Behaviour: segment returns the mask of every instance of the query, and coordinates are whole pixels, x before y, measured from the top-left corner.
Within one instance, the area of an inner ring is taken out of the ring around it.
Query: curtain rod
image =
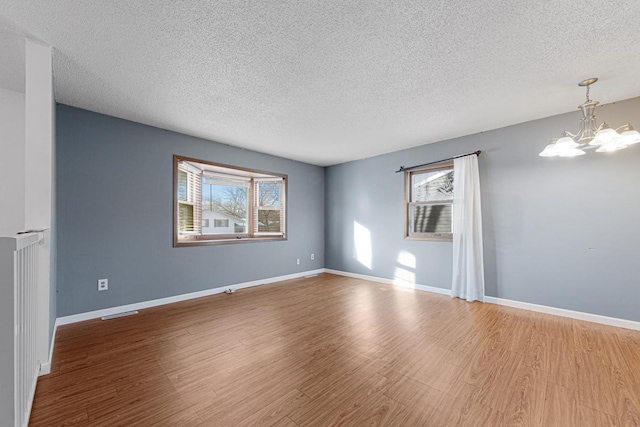
[[[418,165],[413,166],[409,167],[401,166],[395,173],[403,172],[409,170],[424,166],[425,166],[442,162],[471,155],[475,155],[478,156],[482,153],[480,152],[482,151],[478,150],[477,151],[459,155],[455,156],[449,158]]]

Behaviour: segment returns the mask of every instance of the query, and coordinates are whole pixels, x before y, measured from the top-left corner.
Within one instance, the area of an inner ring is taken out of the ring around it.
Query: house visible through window
[[[443,162],[441,163],[405,171],[405,192],[406,196],[405,217],[405,237],[411,239],[452,241],[452,212],[454,183],[453,178],[453,162]]]
[[[197,244],[211,244],[270,239],[284,239],[286,235],[286,175],[252,170],[187,158],[174,156],[175,215],[174,228],[174,246]]]

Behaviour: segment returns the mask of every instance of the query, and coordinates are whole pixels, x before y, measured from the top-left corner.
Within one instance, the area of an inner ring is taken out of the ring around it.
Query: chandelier
[[[576,135],[565,130],[561,137],[552,139],[539,155],[543,157],[573,157],[586,154],[585,150],[593,149],[597,152],[611,152],[624,149],[633,144],[640,143],[640,133],[632,128],[631,124],[626,124],[614,129],[610,128],[605,122],[597,126],[594,111],[599,102],[589,99],[589,90],[591,85],[598,81],[598,78],[591,78],[578,83],[582,87],[586,87],[586,102],[578,106],[582,113],[580,127]]]

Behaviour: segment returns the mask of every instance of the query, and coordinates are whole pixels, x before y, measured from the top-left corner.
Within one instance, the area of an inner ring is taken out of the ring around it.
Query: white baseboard
[[[51,373],[51,362],[49,361],[45,363],[42,363],[40,366],[40,370],[38,374],[38,376],[43,376],[47,375]]]
[[[484,296],[484,302],[527,310],[596,323],[619,327],[634,330],[640,330],[640,322],[629,320],[610,317],[548,306],[535,304],[488,296]],[[413,284],[397,280],[383,278],[329,269],[324,269],[325,272],[333,274],[403,287],[413,288],[414,289],[446,295],[451,295],[451,290],[429,286]]]
[[[398,279],[387,279],[378,277],[330,269],[323,269],[327,273],[338,275],[386,284],[406,288],[416,289],[429,292],[441,294],[449,296],[451,295],[451,290],[447,289],[424,285],[415,284]]]
[[[53,336],[52,334],[48,358],[48,361],[41,363],[40,367],[39,376],[48,375],[51,371],[51,366],[53,353],[54,349],[57,330],[59,324],[57,318],[54,324]]]
[[[127,311],[138,310],[202,297],[220,293],[229,288],[240,289],[319,274],[323,272],[380,283],[450,296],[451,290],[436,287],[411,283],[397,279],[387,279],[379,277],[323,268],[319,269],[226,286],[180,295],[121,306],[61,317],[56,320],[54,327],[54,333],[49,355],[49,360],[41,364],[40,375],[45,375],[50,373],[56,334],[58,326],[94,319]],[[485,302],[538,312],[613,326],[634,330],[640,330],[640,322],[575,311],[494,297],[485,296]]]
[[[634,330],[640,330],[640,322],[588,313],[559,308],[523,302],[500,298],[485,296],[485,302],[538,312],[569,318],[607,325]]]
[[[222,293],[229,288],[240,289],[288,280],[321,273],[325,271],[323,269],[314,270],[247,282],[224,286],[186,294],[179,295],[131,304],[71,315],[58,318],[56,322],[56,326],[79,322],[116,314],[124,312],[144,309],[202,297]]]
[[[202,297],[222,293],[229,288],[240,289],[293,279],[307,276],[316,275],[325,271],[324,269],[317,269],[298,273],[230,285],[191,293],[126,305],[88,312],[57,318],[55,322],[53,335],[49,353],[49,360],[41,364],[39,373],[39,377],[51,373],[53,351],[54,350],[56,334],[58,326],[84,321],[129,311],[138,310]]]

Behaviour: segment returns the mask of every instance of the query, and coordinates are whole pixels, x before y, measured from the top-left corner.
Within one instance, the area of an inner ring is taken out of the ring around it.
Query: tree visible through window
[[[245,240],[256,240],[268,238],[285,238],[286,218],[286,176],[282,175],[234,167],[174,156],[174,181],[176,206],[174,232],[174,245],[234,242]]]
[[[280,183],[267,180],[260,180],[256,182],[256,189],[255,193],[257,197],[255,205],[257,210],[257,223],[256,221],[257,232],[271,233],[279,231],[281,227],[282,195],[282,187]]]
[[[405,171],[405,189],[407,201],[405,211],[405,237],[432,240],[443,240],[450,241],[452,237],[452,212],[454,183],[453,178],[453,165],[450,161],[416,169]]]

